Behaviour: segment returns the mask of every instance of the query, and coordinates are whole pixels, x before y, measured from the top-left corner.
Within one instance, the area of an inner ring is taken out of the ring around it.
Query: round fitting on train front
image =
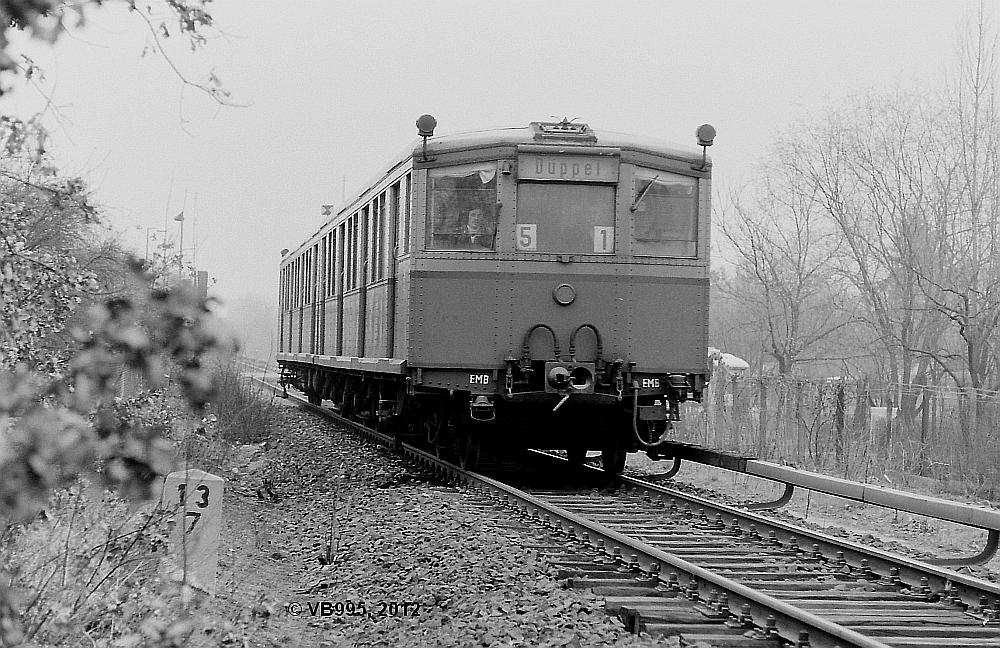
[[[554,301],[560,305],[567,306],[573,303],[576,297],[576,292],[574,287],[568,283],[561,283],[553,289],[552,294]]]
[[[588,390],[593,384],[593,374],[587,367],[578,366],[570,373],[569,380],[571,386],[575,389],[581,391]]]
[[[570,386],[571,382],[571,376],[569,371],[563,366],[557,366],[551,368],[548,374],[548,382],[553,388],[561,390]]]

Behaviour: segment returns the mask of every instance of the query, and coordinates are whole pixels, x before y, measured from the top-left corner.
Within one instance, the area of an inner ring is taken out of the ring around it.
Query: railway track
[[[528,464],[515,469],[509,461],[486,462],[479,473],[469,473],[419,447],[403,443],[401,450],[411,459],[445,479],[461,481],[492,502],[510,507],[540,538],[531,548],[546,556],[570,586],[590,589],[605,598],[608,611],[619,615],[631,631],[678,636],[687,644],[703,641],[715,646],[806,646],[870,648],[936,646],[955,648],[1000,646],[1000,586],[931,565],[797,527],[663,486],[625,477],[610,479],[595,468],[577,467],[544,452],[517,459]],[[394,443],[392,438],[293,395],[300,404],[382,443]],[[278,393],[281,388],[260,380]]]

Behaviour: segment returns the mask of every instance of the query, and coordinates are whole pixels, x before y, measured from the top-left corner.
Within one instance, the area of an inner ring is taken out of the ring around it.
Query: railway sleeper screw
[[[617,563],[623,563],[623,560],[620,548],[616,546],[612,550],[611,559],[612,557],[612,562]]]
[[[816,560],[822,560],[823,556],[820,550],[819,545],[814,543],[812,547],[811,557]]]
[[[968,607],[963,601],[961,597],[958,589],[956,584],[952,583],[949,592],[949,602],[964,609]]]
[[[778,634],[777,624],[776,619],[773,615],[769,615],[766,620],[765,625],[764,631],[767,638],[772,639],[777,639],[779,635]]]
[[[776,531],[772,530],[768,532],[768,544],[775,547],[780,546],[780,542],[777,537]]]
[[[648,572],[651,578],[659,580],[661,570],[661,566],[659,562],[654,562],[650,564]]]
[[[685,596],[690,600],[694,600],[698,598],[699,586],[698,582],[696,578],[692,576],[690,579],[685,591]]]
[[[668,589],[675,592],[679,592],[682,589],[679,583],[679,575],[675,572],[671,572],[668,576],[667,585]]]
[[[640,562],[639,564],[638,555],[632,554],[629,561],[627,566],[629,570],[636,571],[641,571]]]
[[[757,540],[761,538],[758,532],[757,528],[755,524],[751,524],[749,528],[748,537],[753,540]]]
[[[738,620],[741,626],[745,628],[752,628],[754,624],[752,616],[751,608],[749,604],[744,604],[741,608],[741,612]]]
[[[809,635],[808,631],[800,630],[798,634],[798,640],[796,643],[796,648],[808,648],[812,645],[809,640]]]
[[[730,527],[730,533],[733,535],[738,536],[742,534],[742,530],[739,523],[739,519],[733,518]]]
[[[788,547],[787,551],[791,554],[796,555],[800,553],[800,548],[798,545],[797,538],[794,536],[790,536],[788,543]]]
[[[725,523],[723,517],[721,513],[717,513],[715,517],[715,527],[719,530],[725,530]]]
[[[583,532],[581,541],[584,546],[588,549],[592,547],[589,534],[588,532]]]
[[[719,592],[714,588],[712,588],[709,593],[707,600],[707,605],[714,610],[718,610],[718,598]]]
[[[860,577],[867,580],[877,580],[879,579],[878,575],[873,572],[867,559],[861,559],[859,568],[860,572]]]
[[[710,520],[707,513],[705,509],[700,509],[699,514],[699,518],[702,523],[706,525],[710,524]]]
[[[688,519],[692,517],[693,513],[691,509],[689,504],[685,503],[685,504],[682,511],[684,517]]]
[[[900,571],[898,567],[890,567],[889,570],[888,575],[880,581],[881,584],[895,588],[903,587],[903,583],[900,577]]]
[[[671,514],[675,514],[679,511],[678,510],[677,504],[675,499],[670,499],[669,509],[669,513]]]

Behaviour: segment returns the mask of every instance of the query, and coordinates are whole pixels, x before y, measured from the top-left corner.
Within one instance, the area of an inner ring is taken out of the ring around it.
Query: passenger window
[[[496,175],[496,163],[484,164],[473,164],[429,171],[429,195],[426,248],[430,250],[491,250],[495,249],[497,188]]]
[[[697,179],[654,170],[637,170],[636,174],[634,208],[633,249],[635,255],[692,258],[697,256]]]

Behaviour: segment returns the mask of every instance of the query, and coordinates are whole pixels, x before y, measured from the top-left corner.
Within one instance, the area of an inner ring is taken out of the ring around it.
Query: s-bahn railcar
[[[593,129],[584,123],[534,122],[525,127],[433,136],[435,121],[427,114],[417,121],[422,140],[295,250],[284,253],[280,265],[279,362],[282,382],[299,388],[316,404],[329,401],[344,415],[361,419],[398,436],[425,439],[442,453],[456,451],[464,466],[475,467],[481,445],[566,449],[571,460],[581,462],[588,451],[600,450],[606,471],[622,471],[627,452],[644,449],[654,456],[678,416],[681,401],[701,399],[707,372],[711,164],[704,152],[716,133],[708,124],[696,130],[701,149]]]

